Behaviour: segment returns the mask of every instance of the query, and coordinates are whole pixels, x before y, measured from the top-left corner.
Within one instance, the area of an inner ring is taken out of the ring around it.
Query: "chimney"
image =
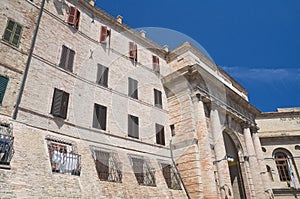
[[[117,23],[118,21],[121,25],[122,23],[123,17],[120,15],[118,15],[117,18]]]
[[[146,36],[146,31],[142,30],[141,29],[140,34],[144,39]]]
[[[168,45],[164,45],[163,48],[164,51],[169,52]]]
[[[95,1],[97,0],[90,0],[89,4],[93,6],[95,5]]]

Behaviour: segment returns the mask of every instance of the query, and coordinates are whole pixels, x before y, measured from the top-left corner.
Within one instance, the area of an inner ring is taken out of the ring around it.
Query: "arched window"
[[[282,151],[277,151],[279,152],[275,152],[274,156],[276,165],[281,182],[282,181],[291,181],[291,175],[293,175],[292,168],[288,158],[287,154]]]

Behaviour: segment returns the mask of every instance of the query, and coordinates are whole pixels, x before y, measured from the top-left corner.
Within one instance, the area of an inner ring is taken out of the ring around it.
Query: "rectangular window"
[[[59,117],[65,119],[66,119],[67,115],[68,105],[69,95],[70,94],[63,91],[56,88],[55,87],[54,91],[52,104],[51,113],[53,116]]]
[[[129,58],[130,58],[135,61],[137,61],[137,45],[133,42],[129,42]]]
[[[114,153],[97,149],[93,151],[95,162],[96,168],[98,175],[98,176],[101,181],[118,182],[122,183],[122,165],[120,161],[118,159],[118,155]]]
[[[173,123],[171,126],[170,124],[171,134],[173,136],[177,135],[176,134],[175,129],[175,125]]]
[[[160,125],[161,124],[156,124],[156,143],[158,144],[165,145],[165,137],[164,130],[164,126]]]
[[[128,136],[133,138],[137,138],[138,140],[139,136],[139,118],[137,117],[132,115],[128,115]]]
[[[97,78],[96,83],[102,86],[107,87],[108,87],[108,71],[109,71],[108,67],[106,67],[100,64],[97,64],[98,70],[97,74]]]
[[[1,75],[0,76],[0,105],[1,107],[4,97],[5,93],[9,79],[8,78]]]
[[[12,124],[6,123],[0,123],[0,165],[9,165],[13,155],[13,143],[14,141]]]
[[[149,163],[143,159],[141,158],[131,157],[131,160],[134,173],[137,181],[139,185],[152,186],[156,186],[155,177],[155,173],[153,168],[151,168]]]
[[[80,155],[74,152],[74,148],[73,145],[64,141],[57,140],[47,139],[48,148],[52,172],[56,173],[60,173],[79,176],[80,174],[81,169],[80,164]]]
[[[68,24],[73,26],[74,28],[78,30],[80,17],[80,12],[76,7],[72,6],[69,7],[68,20]]]
[[[11,44],[17,47],[19,46],[19,44],[21,37],[22,30],[22,26],[10,19],[9,19],[7,23],[7,25],[3,36],[3,40],[6,41]]]
[[[106,130],[106,123],[107,111],[107,107],[101,105],[95,104],[94,103],[94,107],[93,122],[93,127],[96,128],[104,130]]]
[[[73,63],[74,61],[75,51],[70,49],[67,47],[63,45],[62,48],[61,58],[60,60],[59,67],[60,67],[71,72],[73,71]]]
[[[158,57],[153,55],[152,57],[153,67],[153,71],[159,74],[160,72],[159,58]]]
[[[175,170],[170,164],[166,164],[162,163],[161,165],[164,178],[165,178],[166,183],[168,187],[168,188],[177,190],[181,190],[181,185],[180,187],[179,179],[177,173],[173,170]]]
[[[154,99],[155,107],[162,108],[162,92],[156,89],[154,89]]]
[[[110,37],[111,31],[109,30],[108,29],[106,26],[101,26],[100,35],[100,43],[107,43],[107,38]]]
[[[135,99],[138,99],[138,81],[133,79],[129,77],[128,80],[128,96]]]

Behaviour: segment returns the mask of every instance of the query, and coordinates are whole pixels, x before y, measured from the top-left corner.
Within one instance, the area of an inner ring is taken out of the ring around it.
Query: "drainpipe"
[[[189,199],[191,199],[184,183],[182,179],[178,169],[177,166],[176,162],[175,161],[173,156],[172,145],[172,140],[170,140],[170,150],[172,162],[177,174],[178,174],[179,179],[185,191],[188,198]]]
[[[13,114],[13,119],[16,120],[20,103],[21,101],[24,90],[25,85],[29,69],[34,48],[37,36],[40,23],[42,15],[44,8],[45,0],[42,0],[41,5],[40,11],[39,13],[37,22],[35,30],[32,41],[30,50],[25,68],[21,84],[20,89],[18,96]]]

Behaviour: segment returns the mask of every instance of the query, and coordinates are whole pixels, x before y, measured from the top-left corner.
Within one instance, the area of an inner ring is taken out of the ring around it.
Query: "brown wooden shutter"
[[[69,94],[61,90],[55,88],[53,98],[51,110],[51,114],[54,116],[60,117],[66,119],[67,115],[68,104]]]
[[[62,50],[60,62],[59,66],[62,68],[66,68],[66,64],[68,59],[68,53],[69,55],[68,50],[68,48],[67,47],[63,45],[62,48]]]
[[[70,93],[63,92],[62,100],[61,113],[61,117],[65,119],[66,119],[67,115],[68,106],[69,94]]]
[[[67,62],[68,60],[67,68],[66,69],[71,72],[73,71],[73,65],[74,61],[75,51],[70,49],[69,50],[69,54],[68,58]]]
[[[135,43],[134,46],[134,60],[137,61],[138,59],[137,49],[137,45]]]
[[[100,43],[106,43],[106,40],[108,35],[108,31],[106,26],[101,26],[100,41]]]
[[[73,7],[75,6],[71,6],[69,7],[68,20],[68,24],[73,25],[77,24],[76,23],[77,17],[77,8]]]
[[[134,43],[133,42],[129,42],[129,57],[133,59],[134,59]]]
[[[153,55],[152,57],[153,65],[153,71],[159,73],[160,71],[159,62],[159,58],[158,57]]]

